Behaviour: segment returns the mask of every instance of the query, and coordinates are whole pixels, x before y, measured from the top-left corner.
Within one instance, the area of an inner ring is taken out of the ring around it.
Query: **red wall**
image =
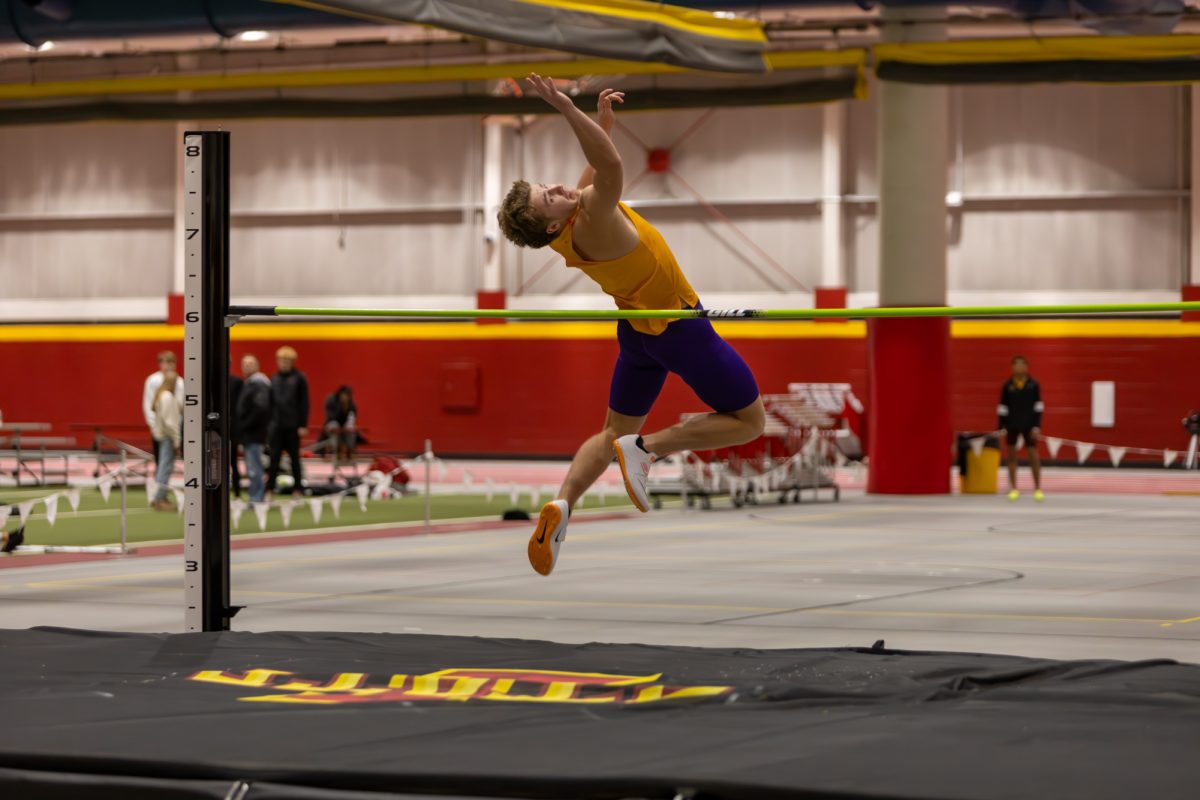
[[[615,343],[606,339],[289,341],[300,352],[298,366],[308,375],[313,396],[313,425],[319,424],[324,397],[342,382],[354,386],[362,422],[373,440],[398,451],[416,451],[428,437],[438,453],[569,455],[603,420]],[[998,393],[1012,354],[1025,354],[1042,385],[1047,409],[1045,428],[1049,435],[1122,445],[1181,449],[1187,442],[1179,421],[1188,409],[1200,406],[1200,337],[1160,338],[957,338],[951,341],[953,423],[956,430],[992,430]],[[0,405],[5,421],[48,421],[62,429],[69,422],[139,423],[142,381],[154,368],[157,351],[180,346],[168,341],[0,341]],[[868,397],[864,338],[731,339],[755,371],[764,392],[783,392],[790,381],[850,381],[862,399]],[[479,411],[466,413],[442,409],[441,367],[448,363],[476,363],[480,370]],[[1090,381],[1117,381],[1117,427],[1101,431],[1090,427]],[[673,422],[681,412],[700,410],[700,405],[674,376],[649,421],[655,427]],[[235,342],[231,348],[235,365],[244,352],[255,352],[267,365],[280,341]],[[921,375],[912,375],[912,389],[921,392]]]

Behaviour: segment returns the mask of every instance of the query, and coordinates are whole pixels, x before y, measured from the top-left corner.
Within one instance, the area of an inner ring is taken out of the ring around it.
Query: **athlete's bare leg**
[[[643,436],[643,442],[645,450],[660,456],[684,450],[707,450],[744,444],[753,440],[762,434],[765,424],[766,415],[761,396],[750,405],[738,411],[727,413],[711,413],[693,417],[672,427]]]
[[[586,440],[577,452],[558,494],[558,499],[566,500],[570,508],[574,508],[579,499],[605,471],[615,458],[613,441],[621,436],[638,433],[647,418],[623,415],[608,409],[603,430]]]

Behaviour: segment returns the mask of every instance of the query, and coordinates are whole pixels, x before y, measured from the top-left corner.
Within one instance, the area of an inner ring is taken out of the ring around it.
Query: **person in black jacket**
[[[265,495],[263,460],[263,449],[268,439],[272,416],[272,383],[261,371],[258,359],[251,353],[242,358],[242,369],[244,380],[235,411],[234,419],[243,448],[249,480],[249,498],[252,503],[262,502]]]
[[[324,429],[327,440],[335,446],[335,458],[340,461],[347,461],[351,459],[360,440],[357,429],[357,408],[350,385],[342,385],[325,399],[325,418]]]
[[[289,346],[283,346],[276,353],[278,369],[271,382],[272,394],[272,423],[269,435],[270,465],[267,481],[267,491],[274,492],[282,455],[286,452],[290,458],[295,493],[302,493],[300,439],[308,434],[309,396],[307,381],[303,373],[294,368],[297,352]]]
[[[1019,442],[1023,440],[1028,456],[1035,487],[1034,498],[1039,502],[1044,499],[1040,481],[1041,473],[1037,444],[1041,436],[1041,429],[1044,407],[1038,382],[1029,374],[1028,363],[1024,356],[1017,355],[1012,360],[1012,374],[1002,387],[998,408],[999,423],[997,427],[1006,431],[1007,449],[1007,459],[1010,487],[1008,498],[1013,501],[1018,499],[1020,494],[1017,488]]]
[[[230,419],[229,424],[229,437],[231,480],[230,488],[232,497],[241,498],[241,474],[237,455],[240,442],[237,411],[238,401],[242,390],[243,382],[242,378],[235,373],[231,372],[228,379]]]

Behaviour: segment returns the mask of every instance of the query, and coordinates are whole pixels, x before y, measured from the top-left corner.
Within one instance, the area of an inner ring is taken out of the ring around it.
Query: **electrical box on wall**
[[[1115,381],[1092,381],[1091,423],[1093,427],[1102,428],[1110,428],[1115,426]]]
[[[479,411],[481,392],[481,371],[479,363],[467,361],[443,364],[440,369],[439,377],[440,391],[440,404],[443,411],[459,413],[475,413]]]

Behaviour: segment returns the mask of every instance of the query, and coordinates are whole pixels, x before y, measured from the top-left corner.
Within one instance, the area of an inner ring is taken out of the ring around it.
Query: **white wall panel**
[[[689,187],[707,200],[777,200],[819,197],[821,185],[821,118],[819,108],[720,109],[706,116],[703,110],[623,114],[613,138],[624,160],[628,200],[676,200],[695,204],[685,208],[644,209],[639,212],[659,227],[697,291],[758,291],[796,288],[796,284],[738,237],[736,231],[699,205]],[[820,282],[820,223],[814,208],[764,205],[745,207],[725,207],[719,210],[770,257],[808,287]],[[549,117],[536,121],[523,136],[524,173],[531,182],[574,183],[586,163],[569,127],[560,119]],[[693,130],[672,153],[671,168],[682,180],[654,172],[634,183],[646,166],[646,148],[667,148],[694,126]],[[579,291],[582,282],[550,270],[529,289],[533,291]],[[510,259],[512,264],[523,258],[526,282],[549,257],[528,252]],[[514,276],[512,290],[523,283]]]
[[[950,288],[966,290],[1098,290],[1117,291],[1178,289],[1183,239],[1178,203],[1170,200],[1153,203],[1149,208],[1125,209],[983,211],[963,213],[960,243],[950,245],[948,261]]]
[[[232,288],[233,295],[312,295],[373,293],[418,294],[472,293],[475,288],[481,259],[474,213],[469,210],[416,215],[388,214],[386,209],[460,206],[477,201],[481,142],[476,117],[423,119],[265,121],[232,125],[231,203],[236,223],[231,234]],[[289,224],[285,216],[265,224],[237,221],[238,212],[357,212],[383,211],[367,225],[352,218]]]
[[[163,298],[167,295],[174,239],[170,226],[154,230],[116,228],[107,230],[90,229],[19,231],[7,230],[0,232],[0,298],[51,299],[125,297],[146,297]]]
[[[465,261],[464,226],[460,220],[441,221],[425,219],[413,224],[394,222],[384,225],[354,225],[341,230],[335,226],[299,227],[285,225],[247,229],[234,227],[231,237],[231,293],[236,297],[311,296],[315,299],[330,295],[474,294],[477,269]]]
[[[172,260],[172,235],[169,216],[174,203],[174,124],[153,123],[130,125],[77,125],[0,128],[0,293],[5,298],[46,298],[161,297],[165,294]],[[87,219],[107,216],[123,217],[117,220]]]
[[[143,123],[10,127],[0,128],[0,157],[4,175],[0,182],[0,214],[67,214],[160,211],[169,213],[173,207],[175,135],[173,123]]]
[[[1114,191],[1176,188],[1181,186],[1184,130],[1180,89],[1172,87],[1121,87],[1082,85],[1041,85],[1024,87],[975,87],[958,93],[963,104],[964,186],[967,195],[1021,194],[1084,191]]]
[[[471,117],[367,120],[272,120],[232,124],[231,203],[233,210],[322,209],[358,209],[458,203],[469,199],[475,178],[470,169],[479,165],[479,120]]]
[[[1031,292],[1156,292],[1177,290],[1184,256],[1186,201],[1175,197],[1070,200],[1069,194],[1168,192],[1186,189],[1186,106],[1177,87],[1055,86],[955,88],[962,112],[964,187],[967,196],[999,199],[949,212],[951,289],[957,292]],[[478,118],[241,121],[233,123],[233,294],[258,298],[350,296],[472,296],[478,285],[482,246],[479,212],[460,206],[500,200],[481,197],[481,127]],[[177,139],[173,122],[0,128],[0,295],[7,299],[160,298],[168,289],[173,247],[171,229]],[[817,108],[716,109],[673,154],[673,169],[707,199],[743,201],[817,197],[821,192],[821,111]],[[665,235],[701,293],[769,292],[794,286],[693,199],[682,183],[653,174],[628,191],[629,200],[679,200],[679,207],[641,210]],[[820,224],[816,206],[763,204],[721,207],[754,242],[810,288],[820,277]],[[585,162],[565,122],[549,115],[534,122],[514,144],[505,179],[573,183]],[[645,167],[645,152],[633,137],[652,147],[667,147],[704,115],[703,109],[618,114],[630,133],[615,133],[631,182]],[[849,103],[845,160],[849,193],[876,194],[876,107],[872,100]],[[845,253],[851,291],[876,289],[877,230],[873,203],[851,203],[846,206]],[[519,252],[506,243],[504,285],[513,293],[545,262],[548,252]],[[528,291],[540,297],[593,291],[573,273],[555,266]],[[436,209],[419,215],[402,211],[431,206]]]

